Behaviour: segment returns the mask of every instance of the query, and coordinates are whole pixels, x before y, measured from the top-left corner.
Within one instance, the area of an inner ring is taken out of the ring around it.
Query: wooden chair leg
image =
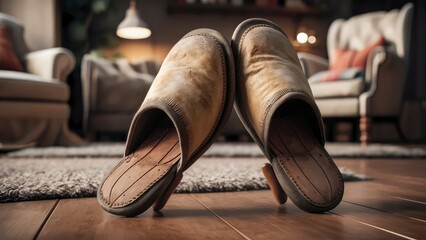
[[[287,200],[287,196],[286,194],[279,183],[276,177],[272,167],[270,163],[265,163],[263,167],[262,166],[262,171],[273,194],[276,200],[279,204],[284,204]]]
[[[372,121],[373,120],[369,117],[365,116],[361,116],[360,119],[359,125],[360,131],[360,139],[361,145],[365,146],[369,144],[370,142],[370,132]]]

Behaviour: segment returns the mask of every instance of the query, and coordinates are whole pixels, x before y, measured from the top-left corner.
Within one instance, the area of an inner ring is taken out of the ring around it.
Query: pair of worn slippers
[[[228,120],[235,99],[234,107],[243,124],[270,162],[262,169],[274,194],[280,203],[284,203],[288,197],[300,208],[309,212],[322,212],[332,209],[341,201],[344,187],[342,177],[338,169],[324,148],[324,131],[321,115],[313,99],[310,88],[303,73],[295,51],[284,32],[272,22],[262,19],[250,19],[241,23],[234,32],[231,46],[221,34],[211,29],[198,29],[187,34],[172,48],[163,63],[141,107],[134,118],[129,131],[124,157],[120,162],[105,178],[98,189],[98,200],[103,209],[114,214],[126,216],[135,216],[153,206],[156,211],[162,209],[182,178],[184,172],[209,148]]]

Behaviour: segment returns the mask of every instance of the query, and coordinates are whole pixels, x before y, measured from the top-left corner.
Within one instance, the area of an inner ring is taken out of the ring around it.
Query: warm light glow
[[[140,17],[136,8],[136,4],[135,0],[131,0],[130,3],[129,8],[127,9],[125,17],[119,25],[118,25],[116,33],[119,37],[127,39],[142,39],[147,38],[151,35],[151,31],[148,27],[148,26]]]
[[[127,39],[141,39],[148,38],[151,34],[151,30],[147,29],[149,28],[137,27],[128,27],[124,28],[119,28],[116,33],[119,37]]]
[[[301,44],[305,44],[308,40],[308,36],[305,32],[301,32],[299,33],[298,33],[296,38],[299,43]]]
[[[316,37],[314,36],[310,36],[308,37],[308,41],[310,44],[314,44],[316,41]]]

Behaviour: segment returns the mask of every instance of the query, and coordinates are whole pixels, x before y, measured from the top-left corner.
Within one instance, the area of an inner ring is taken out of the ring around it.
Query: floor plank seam
[[[367,208],[373,210],[378,211],[389,214],[400,217],[404,218],[418,221],[422,222],[426,222],[426,221],[421,219],[415,218],[408,216],[399,214],[392,212],[387,211],[380,209],[376,209],[378,208],[371,207],[361,204],[344,200],[342,201],[345,202],[349,204],[357,205],[358,206]]]
[[[394,214],[388,211],[383,210],[372,207],[367,206],[362,204],[357,203],[345,200],[342,200],[342,202],[347,202],[345,203],[352,204],[358,206],[367,208],[372,210],[379,211],[385,213],[394,215],[399,216],[401,215]]]
[[[374,179],[372,180],[376,180],[376,183],[383,185],[394,185],[395,183],[396,182],[401,183],[406,185],[410,185],[417,186],[415,185],[421,186],[425,183],[423,178],[414,177],[410,177],[407,180],[407,176],[387,174],[380,174],[374,173],[376,174],[367,174]],[[398,179],[398,181],[396,180],[394,179]]]
[[[418,219],[420,218],[409,217],[409,219],[410,219],[421,222],[426,223],[426,220]]]
[[[55,203],[54,204],[50,210],[49,211],[47,215],[38,229],[33,238],[34,240],[38,238],[39,235],[45,226],[47,222],[50,218],[57,206],[60,200],[61,199],[56,199]]]
[[[384,231],[389,233],[400,237],[405,239],[412,240],[417,240],[416,238],[412,238],[408,236],[398,233],[394,232],[390,230],[386,229],[376,226],[360,221],[356,220],[355,221],[370,227],[375,228],[379,230]]]
[[[392,196],[392,198],[393,198],[406,201],[419,204],[426,205],[426,203],[421,201],[414,200],[406,198],[396,197],[397,196]]]
[[[381,231],[386,232],[393,235],[406,239],[411,240],[418,240],[415,238],[413,238],[390,230],[383,228],[370,224],[354,219],[349,218],[344,216],[345,215],[338,214],[331,211],[329,212],[331,213],[338,216],[351,220],[369,227],[374,228]]]
[[[192,195],[194,194],[190,194],[191,197],[196,201],[203,206],[208,210],[214,215],[227,225],[232,229],[235,231],[245,239],[248,240],[253,240],[247,236],[235,227],[220,216],[217,213],[212,210],[207,206],[196,198],[196,197]]]

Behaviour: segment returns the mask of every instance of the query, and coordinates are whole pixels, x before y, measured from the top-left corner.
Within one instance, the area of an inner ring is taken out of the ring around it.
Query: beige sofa
[[[29,144],[40,145],[65,145],[82,143],[81,139],[68,130],[67,123],[68,125],[69,110],[68,101],[70,94],[66,79],[69,73],[74,69],[75,61],[73,54],[69,51],[63,48],[55,48],[29,52],[23,38],[23,33],[24,29],[21,22],[17,19],[6,14],[0,13],[0,24],[6,28],[13,44],[14,52],[26,71],[22,72],[5,70],[0,70],[0,148],[6,147],[13,145]]]
[[[335,60],[335,49],[338,48],[358,51],[368,46],[381,35],[384,39],[386,44],[373,49],[368,56],[365,72],[365,77],[341,81],[325,82],[319,82],[311,84],[312,91],[318,105],[326,123],[343,120],[359,122],[360,136],[361,143],[365,144],[370,141],[370,133],[372,121],[390,121],[394,122],[401,136],[403,136],[399,124],[399,120],[404,99],[404,90],[407,74],[407,67],[409,63],[410,40],[413,9],[413,4],[409,3],[399,10],[394,10],[387,12],[373,12],[352,17],[346,20],[338,19],[332,22],[327,35],[327,48],[329,59],[325,59],[308,53],[298,53],[300,61],[308,79],[317,72],[328,69],[330,63]],[[327,127],[331,129],[332,125]]]

